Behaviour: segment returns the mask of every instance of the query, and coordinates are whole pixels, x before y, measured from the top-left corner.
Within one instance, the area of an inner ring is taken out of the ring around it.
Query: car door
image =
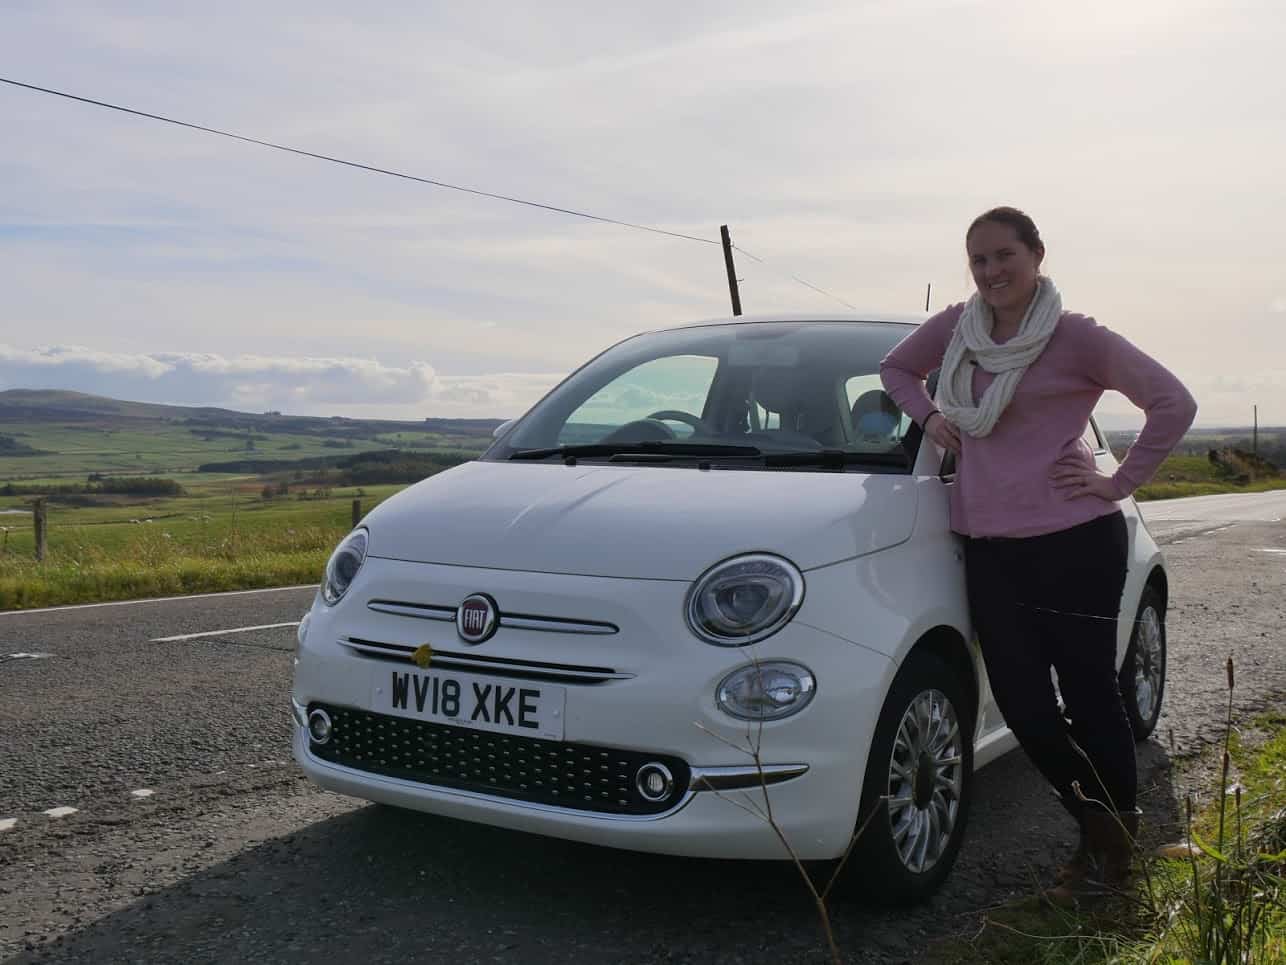
[[[1120,666],[1127,650],[1137,602],[1137,593],[1131,593],[1130,587],[1140,587],[1146,574],[1139,568],[1139,554],[1132,551],[1127,555],[1128,567],[1125,592],[1123,596],[1120,626],[1117,639],[1116,664]],[[1119,464],[1107,443],[1105,436],[1091,416],[1082,440],[1093,453],[1096,467],[1100,473],[1110,476],[1116,472]],[[1121,510],[1125,518],[1130,546],[1136,547],[1141,516],[1133,497],[1120,501]]]

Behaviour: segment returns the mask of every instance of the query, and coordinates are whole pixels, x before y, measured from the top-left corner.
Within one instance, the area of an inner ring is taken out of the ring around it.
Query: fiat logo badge
[[[466,598],[457,609],[456,622],[458,635],[466,643],[476,645],[484,642],[495,633],[499,622],[496,604],[491,598],[483,594],[473,594]]]

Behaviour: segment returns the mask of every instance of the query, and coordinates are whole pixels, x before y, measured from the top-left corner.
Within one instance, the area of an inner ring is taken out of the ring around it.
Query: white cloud
[[[1199,383],[1247,356],[1269,373],[1286,369],[1281,282],[1285,131],[1268,123],[1286,97],[1286,74],[1277,68],[1286,9],[1271,0],[1112,0],[1003,2],[999,0],[802,0],[788,11],[770,0],[660,0],[640,7],[559,0],[546,3],[384,4],[373,18],[338,0],[114,5],[74,0],[6,9],[0,54],[8,75],[372,164],[711,238],[727,222],[735,240],[780,270],[738,259],[746,311],[831,311],[836,304],[790,280],[791,271],[867,310],[917,311],[930,281],[936,308],[969,294],[960,236],[971,216],[995,202],[1017,202],[1038,217],[1068,307],[1091,313]],[[180,381],[166,365],[227,405],[282,390],[305,405],[440,406],[487,415],[536,391],[514,373],[564,372],[625,334],[728,312],[719,247],[653,236],[374,175],[5,88],[6,148],[0,160],[0,291],[5,292],[6,341],[77,344],[104,356],[81,370],[92,381],[117,364],[158,385]],[[1286,390],[1265,387],[1262,405],[1286,423]],[[291,373],[261,360],[293,359]],[[1230,413],[1251,403],[1227,394]],[[159,345],[189,360],[166,362]]]
[[[362,358],[275,357],[256,355],[225,356],[209,353],[155,353],[136,355],[106,353],[75,345],[26,349],[0,344],[0,388],[59,388],[136,401],[229,406],[257,411],[275,408],[295,414],[340,415],[379,414],[386,417],[417,419],[430,416],[512,417],[518,415],[562,376],[554,374],[505,373],[469,376],[440,376],[428,362],[412,361],[400,367]]]

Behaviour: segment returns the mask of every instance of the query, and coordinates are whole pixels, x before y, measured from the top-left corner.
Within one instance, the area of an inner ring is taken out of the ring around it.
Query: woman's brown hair
[[[1045,250],[1039,231],[1031,217],[1017,208],[1008,206],[999,206],[985,212],[974,219],[966,233],[966,241],[975,228],[986,221],[1007,225],[1014,229],[1020,241],[1036,254],[1044,254]]]

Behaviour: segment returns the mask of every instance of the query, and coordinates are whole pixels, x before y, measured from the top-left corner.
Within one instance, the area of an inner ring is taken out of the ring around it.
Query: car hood
[[[914,524],[917,497],[910,477],[903,475],[789,471],[699,470],[692,468],[471,462],[430,477],[386,500],[367,516],[371,556],[428,563],[621,578],[693,580],[714,563],[744,552],[772,552],[806,570],[883,549],[908,539]]]

